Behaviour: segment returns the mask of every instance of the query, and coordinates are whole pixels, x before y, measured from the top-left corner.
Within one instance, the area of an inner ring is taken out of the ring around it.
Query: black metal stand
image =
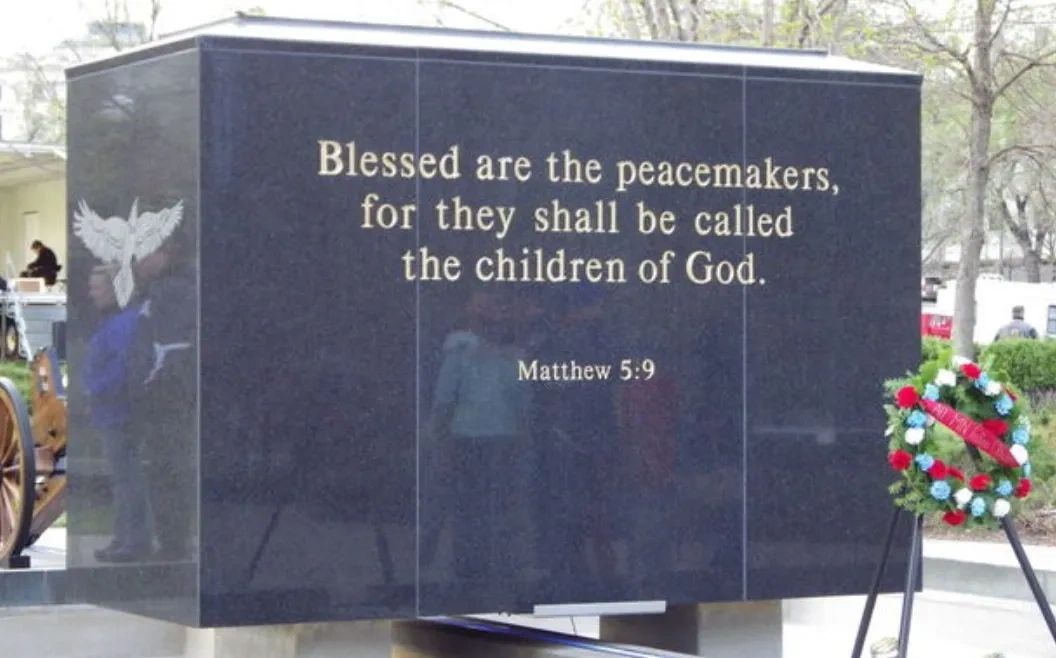
[[[914,596],[921,577],[923,516],[915,515],[909,551],[909,561],[906,576],[898,642],[898,658],[907,658]],[[892,516],[880,561],[864,608],[851,658],[860,658],[871,621],[882,580],[891,551],[899,520],[905,514],[897,507]],[[1003,518],[1001,524],[1054,640],[1056,643],[1056,619],[1013,525],[1008,518]]]

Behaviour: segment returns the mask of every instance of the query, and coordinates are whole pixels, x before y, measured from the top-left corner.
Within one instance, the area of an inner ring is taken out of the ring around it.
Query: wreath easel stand
[[[913,518],[913,522],[898,639],[898,658],[907,658],[914,597],[917,588],[921,583],[922,566],[923,516],[917,513]],[[875,573],[860,622],[851,658],[860,658],[872,618],[883,575],[885,571],[900,518],[909,513],[896,506],[892,515],[879,565]],[[1026,553],[1010,518],[1006,516],[999,521],[1012,548],[1054,641],[1056,643],[1056,621],[1046,596]],[[976,447],[968,444],[967,448],[976,465],[980,464],[980,455]]]

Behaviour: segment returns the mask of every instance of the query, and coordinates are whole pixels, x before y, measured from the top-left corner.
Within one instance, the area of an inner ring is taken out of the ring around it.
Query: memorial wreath
[[[917,373],[885,384],[891,403],[885,405],[888,419],[889,463],[902,477],[889,488],[897,505],[917,515],[940,513],[947,525],[964,527],[990,527],[998,525],[1031,491],[1030,424],[1023,403],[1014,387],[974,362],[947,354],[935,360],[924,363]]]

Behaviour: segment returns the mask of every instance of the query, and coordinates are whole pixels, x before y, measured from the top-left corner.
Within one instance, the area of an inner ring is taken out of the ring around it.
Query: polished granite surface
[[[92,237],[70,237],[71,373],[84,387],[71,397],[71,565],[79,575],[74,589],[87,600],[203,626],[530,610],[537,604],[633,600],[714,601],[856,593],[866,589],[889,513],[879,383],[918,359],[919,199],[919,83],[912,76],[427,50],[207,37],[74,73],[70,85],[70,211],[104,217],[149,213],[130,264],[133,286],[123,306],[121,259]],[[640,168],[619,190],[619,162],[707,162],[723,185],[643,184],[653,174]],[[563,250],[566,257],[600,258],[604,282],[561,282],[546,261]],[[438,155],[438,176],[402,175],[400,153]],[[539,231],[540,224],[580,207],[593,231]],[[363,152],[394,152],[390,175],[365,176]],[[642,283],[638,264],[667,258],[667,283]],[[506,179],[483,180],[480,156],[509,157]],[[452,256],[463,265],[458,280],[423,280]],[[647,236],[637,218],[667,211],[678,217]],[[135,545],[128,563],[96,551],[112,540]],[[722,235],[724,227],[751,214],[754,235]],[[606,378],[584,379],[571,363],[609,369]],[[356,175],[347,174],[347,142],[357,145]],[[894,560],[886,588],[896,588],[904,561]],[[442,260],[426,272],[422,249]]]

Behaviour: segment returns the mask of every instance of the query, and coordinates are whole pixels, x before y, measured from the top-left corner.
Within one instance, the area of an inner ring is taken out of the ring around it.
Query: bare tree
[[[102,36],[113,50],[119,52],[126,49],[155,39],[158,20],[162,10],[162,0],[133,0],[134,9],[128,0],[103,0],[102,9],[103,13],[100,19],[92,24],[92,29]],[[140,6],[144,7],[142,12],[138,11]]]
[[[1012,47],[1015,39],[1006,38],[1016,0],[974,0],[970,39],[962,43],[959,31],[947,21],[940,23],[921,14],[910,0],[898,0],[905,19],[905,40],[922,55],[943,60],[959,73],[962,83],[958,92],[971,106],[965,192],[965,213],[961,233],[961,255],[957,274],[953,339],[955,352],[970,357],[974,351],[973,337],[976,320],[975,285],[980,271],[981,251],[984,243],[987,192],[992,162],[990,142],[995,105],[1033,70],[1053,63],[1056,52],[1051,46],[1036,47],[1033,43],[1023,50]]]
[[[62,92],[62,68],[111,52],[118,52],[156,38],[157,24],[163,5],[162,0],[103,0],[84,7],[88,35],[83,38],[65,40],[47,53],[21,52],[10,59],[10,66],[20,73],[21,81],[16,85],[24,130],[20,138],[28,142],[61,143],[65,138],[65,96]]]
[[[1048,237],[1054,231],[1051,202],[1054,176],[1051,166],[1053,148],[1031,145],[1017,145],[1012,148],[999,151],[991,157],[992,175],[992,199],[993,213],[1014,238],[1023,256],[1023,264],[1028,282],[1040,282],[1042,265]]]

